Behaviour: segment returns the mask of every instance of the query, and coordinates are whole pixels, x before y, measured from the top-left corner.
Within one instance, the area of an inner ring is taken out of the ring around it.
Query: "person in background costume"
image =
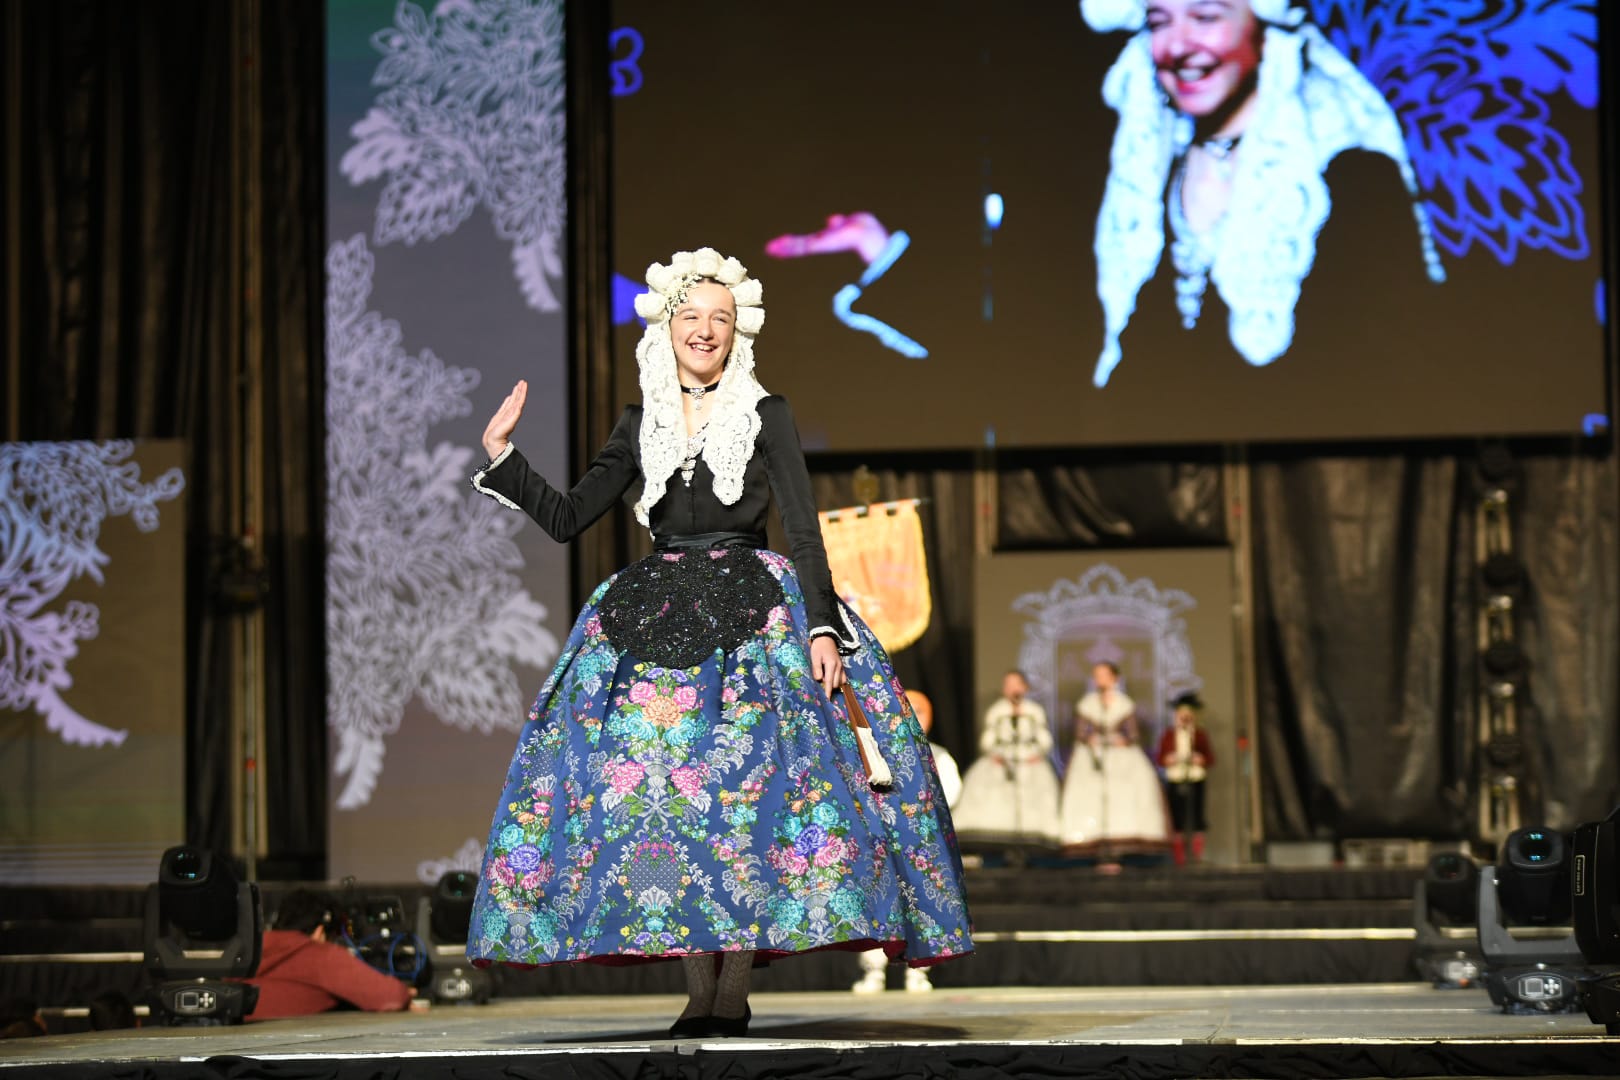
[[[1145,854],[1163,851],[1168,839],[1167,816],[1161,787],[1153,765],[1139,745],[1140,724],[1134,701],[1119,687],[1119,668],[1106,660],[1093,666],[1090,689],[1077,704],[1074,748],[1064,782],[1061,806],[1061,841],[1066,852],[1074,854],[1099,854],[1103,870],[1118,870],[1117,857],[1122,854]]]
[[[1214,763],[1215,757],[1210,739],[1198,720],[1204,705],[1196,693],[1186,692],[1173,699],[1174,720],[1158,741],[1157,760],[1164,773],[1173,828],[1172,853],[1176,865],[1184,865],[1187,859],[1190,838],[1191,857],[1195,862],[1203,860],[1207,826],[1205,812],[1205,787],[1209,769]]]
[[[979,756],[964,775],[961,802],[954,815],[960,839],[982,846],[1051,847],[1057,843],[1058,778],[1050,757],[1053,741],[1044,707],[1027,697],[1029,683],[1021,671],[1009,671],[1002,680],[1002,696],[987,709],[979,743]]]

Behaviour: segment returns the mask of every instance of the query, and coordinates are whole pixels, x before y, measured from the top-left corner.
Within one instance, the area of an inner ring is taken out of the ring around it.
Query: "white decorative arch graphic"
[[[1031,698],[1042,703],[1056,726],[1068,718],[1057,698],[1058,683],[1057,656],[1060,643],[1077,639],[1096,641],[1086,657],[1094,661],[1118,659],[1110,650],[1110,643],[1125,639],[1145,639],[1152,647],[1151,687],[1124,688],[1150,710],[1179,693],[1201,689],[1204,681],[1196,673],[1184,615],[1198,604],[1190,594],[1178,589],[1161,589],[1149,578],[1130,579],[1113,565],[1100,562],[1075,579],[1059,579],[1047,590],[1023,594],[1013,601],[1011,609],[1027,617],[1018,661],[1029,682]]]

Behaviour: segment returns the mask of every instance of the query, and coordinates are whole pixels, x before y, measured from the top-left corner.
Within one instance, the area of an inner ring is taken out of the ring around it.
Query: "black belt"
[[[742,532],[712,532],[708,533],[664,537],[655,539],[655,552],[668,552],[733,548],[764,549],[767,545],[764,535]]]

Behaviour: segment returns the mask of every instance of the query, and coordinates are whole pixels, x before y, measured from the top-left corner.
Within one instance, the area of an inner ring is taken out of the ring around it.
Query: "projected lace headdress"
[[[1255,114],[1244,133],[1233,176],[1232,196],[1207,274],[1230,311],[1228,330],[1234,348],[1253,366],[1267,365],[1287,351],[1294,337],[1294,309],[1315,257],[1317,236],[1333,208],[1323,173],[1335,156],[1353,148],[1385,155],[1397,165],[1413,200],[1416,232],[1431,280],[1444,280],[1397,115],[1376,87],[1288,0],[1251,0],[1251,8],[1264,25]],[[1093,384],[1103,387],[1121,359],[1120,336],[1134,311],[1139,292],[1158,267],[1166,244],[1164,195],[1173,164],[1192,142],[1192,120],[1172,108],[1158,85],[1142,0],[1081,0],[1082,17],[1096,31],[1135,31],[1104,80],[1104,99],[1119,115],[1095,242],[1099,295],[1105,314],[1105,341],[1094,371]]]
[[[634,509],[639,523],[648,526],[650,509],[660,500],[670,479],[688,453],[688,440],[669,322],[692,286],[709,279],[728,287],[736,305],[733,341],[715,396],[713,410],[703,430],[701,457],[713,474],[715,496],[729,506],[741,498],[744,473],[761,427],[757,404],[766,394],[754,373],[753,340],[763,326],[762,287],[739,261],[708,248],[674,253],[668,264],[652,263],[645,277],[651,291],[636,297],[636,313],[648,322],[636,351],[644,412],[639,436],[645,485]]]

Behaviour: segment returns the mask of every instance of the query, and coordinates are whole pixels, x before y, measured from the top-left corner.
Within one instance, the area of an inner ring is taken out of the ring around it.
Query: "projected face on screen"
[[[1601,264],[1592,241],[1600,190],[1596,2],[1561,0],[1533,6],[1498,0],[1082,0],[943,0],[927,9],[854,3],[721,7],[714,18],[747,17],[750,45],[727,59],[740,157],[726,182],[682,192],[683,215],[669,215],[665,188],[678,148],[669,110],[713,90],[686,59],[687,24],[680,9],[643,0],[615,0],[615,25],[635,32],[637,91],[614,99],[616,263],[627,284],[658,254],[702,242],[748,253],[772,297],[772,327],[761,343],[760,378],[793,401],[807,448],[836,450],[1567,433],[1605,424]],[[635,325],[619,291],[621,389],[632,393]],[[851,400],[904,403],[874,423]],[[1537,372],[1538,394],[1522,394],[1524,371]],[[832,65],[806,42],[837,49]]]
[[[1209,122],[1212,128],[1227,130],[1243,126],[1235,121],[1239,112],[1252,104],[1264,30],[1246,0],[1155,0],[1146,5],[1145,24],[1150,33],[1151,55],[1158,73],[1158,81],[1171,106],[1180,113]]]
[[[1151,0],[1144,6],[1094,3],[1082,6],[1095,29],[1135,28],[1104,82],[1104,97],[1119,117],[1110,172],[1096,229],[1098,291],[1105,317],[1104,342],[1092,376],[1101,389],[1133,352],[1150,359],[1157,343],[1142,335],[1126,336],[1133,320],[1177,323],[1187,334],[1172,337],[1174,350],[1203,354],[1217,364],[1229,350],[1254,367],[1269,365],[1294,350],[1297,306],[1316,268],[1321,235],[1337,200],[1357,213],[1372,205],[1414,205],[1375,241],[1390,263],[1373,271],[1385,281],[1409,278],[1421,255],[1427,278],[1442,281],[1397,115],[1365,75],[1285,2],[1260,0],[1266,21],[1247,0]],[[1365,276],[1352,273],[1341,295],[1387,308]],[[1394,304],[1422,304],[1421,287],[1408,280]],[[1350,257],[1328,248],[1341,265],[1328,270],[1342,275]]]

